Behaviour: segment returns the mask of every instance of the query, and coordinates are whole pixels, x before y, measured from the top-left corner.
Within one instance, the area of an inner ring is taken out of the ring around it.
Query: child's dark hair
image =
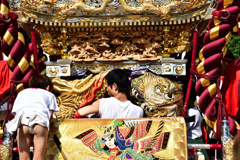
[[[117,84],[118,88],[118,92],[120,93],[124,93],[128,95],[130,90],[129,91],[130,87],[130,81],[129,81],[127,73],[123,70],[119,69],[115,69],[111,71],[105,76],[105,77],[107,81],[108,85],[112,86],[115,82]]]
[[[49,91],[53,91],[53,84],[51,80],[48,76],[43,75],[44,79],[45,78],[47,86],[49,85]]]
[[[31,77],[29,83],[29,87],[32,88],[37,88],[46,89],[47,87],[48,85],[49,87],[50,92],[53,88],[53,85],[51,79],[49,77],[41,75],[35,75]]]

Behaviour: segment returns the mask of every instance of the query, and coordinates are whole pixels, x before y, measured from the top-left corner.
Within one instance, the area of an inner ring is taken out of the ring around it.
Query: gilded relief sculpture
[[[57,101],[59,108],[59,112],[56,113],[57,118],[58,120],[62,120],[66,119],[73,118],[75,111],[80,108],[80,104],[89,103],[100,98],[102,98],[106,96],[106,83],[104,79],[105,76],[107,72],[99,73],[100,74],[93,76],[92,74],[87,77],[83,79],[77,79],[72,81],[68,81],[63,79],[57,78],[57,77],[52,80],[54,87],[54,88],[57,92],[62,93],[57,97]],[[98,90],[94,90],[94,86],[99,88]]]
[[[191,38],[193,30],[193,26],[201,20],[205,13],[206,9],[210,3],[206,1],[195,1],[185,0],[179,1],[139,0],[135,1],[127,0],[85,0],[70,1],[36,0],[25,0],[21,2],[21,11],[17,11],[20,16],[21,27],[26,28],[27,23],[36,26],[41,38],[41,46],[44,52],[50,55],[61,55],[63,59],[70,59],[77,62],[85,61],[90,62],[96,61],[100,62],[111,61],[126,61],[130,60],[141,61],[155,61],[159,60],[163,57],[168,57],[172,54],[177,54],[190,50]],[[185,12],[185,16],[181,15]]]
[[[182,86],[179,84],[166,78],[159,76],[157,76],[151,73],[147,73],[137,78],[132,81],[132,87],[133,95],[139,100],[138,103],[143,108],[146,113],[148,117],[161,117],[182,116],[183,100]]]

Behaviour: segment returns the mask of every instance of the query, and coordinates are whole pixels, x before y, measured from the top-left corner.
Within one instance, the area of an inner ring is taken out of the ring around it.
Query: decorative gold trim
[[[237,25],[235,26],[234,26],[232,30],[233,30],[234,33],[238,32],[237,27],[238,29]],[[240,28],[240,23],[238,25]]]
[[[25,46],[25,39],[22,33],[20,32],[18,32],[18,38],[21,42],[22,40],[22,42]]]
[[[215,25],[219,25],[222,21],[221,21],[217,19],[213,19],[213,21]]]
[[[19,83],[21,84],[18,84],[16,88],[17,92],[18,93],[24,89],[23,83]]]
[[[199,55],[199,59],[202,61],[206,60],[205,59],[203,56],[203,51],[204,47],[200,50]]]
[[[44,56],[40,59],[44,62],[47,60],[46,56]]]
[[[212,98],[216,95],[217,91],[216,83],[209,85],[208,90],[211,98]]]
[[[9,33],[8,29],[4,35],[4,39],[9,46],[13,46],[12,45],[14,41],[14,39],[10,32]]]
[[[46,69],[43,69],[40,74],[42,75],[46,75]]]
[[[232,33],[230,32],[225,36],[226,38],[226,44],[224,45],[227,45],[228,44],[232,37]]]
[[[202,78],[200,80],[201,84],[204,88],[210,85],[210,81],[208,79]]]
[[[18,65],[19,65],[19,68],[23,74],[25,73],[29,66],[29,62],[23,57]]]
[[[204,61],[202,62],[197,66],[197,70],[198,72],[203,74],[204,72],[205,74],[204,65]]]
[[[205,120],[206,124],[212,128],[214,128],[215,121],[212,121],[207,118],[207,116],[205,116]]]
[[[10,54],[8,57],[8,61],[7,59],[8,63],[8,65],[12,68],[14,68],[16,65],[16,63],[12,58]]]
[[[224,0],[223,3],[224,8],[225,8],[233,3],[233,0]]]
[[[219,35],[219,27],[221,26],[217,26],[213,28],[210,30],[210,39],[212,40],[216,39]]]
[[[227,46],[226,46],[222,48],[223,57],[225,57],[225,56],[227,52]]]
[[[9,8],[3,4],[1,4],[1,8],[0,9],[1,13],[5,18],[6,19],[10,18],[8,16],[8,14],[3,14],[5,13],[9,13]]]
[[[36,69],[35,66],[34,57],[33,53],[30,58],[30,66],[31,66],[35,69]]]

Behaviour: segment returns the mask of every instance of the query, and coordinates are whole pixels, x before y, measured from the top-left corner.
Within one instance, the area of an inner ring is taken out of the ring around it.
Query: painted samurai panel
[[[187,149],[186,126],[183,118],[177,117],[172,118],[157,118],[151,119],[147,118],[139,119],[80,119],[76,120],[72,119],[68,119],[61,122],[53,122],[49,134],[49,139],[47,149],[46,158],[50,160],[54,159],[75,160],[85,159],[86,160],[94,159],[105,160],[180,160],[187,160]]]

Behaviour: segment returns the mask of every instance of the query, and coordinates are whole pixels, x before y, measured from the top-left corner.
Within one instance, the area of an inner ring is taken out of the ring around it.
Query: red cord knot
[[[222,10],[216,11],[216,10],[212,12],[212,16],[213,16],[218,19],[224,19],[224,20],[229,18],[230,16],[230,12],[227,10]]]

